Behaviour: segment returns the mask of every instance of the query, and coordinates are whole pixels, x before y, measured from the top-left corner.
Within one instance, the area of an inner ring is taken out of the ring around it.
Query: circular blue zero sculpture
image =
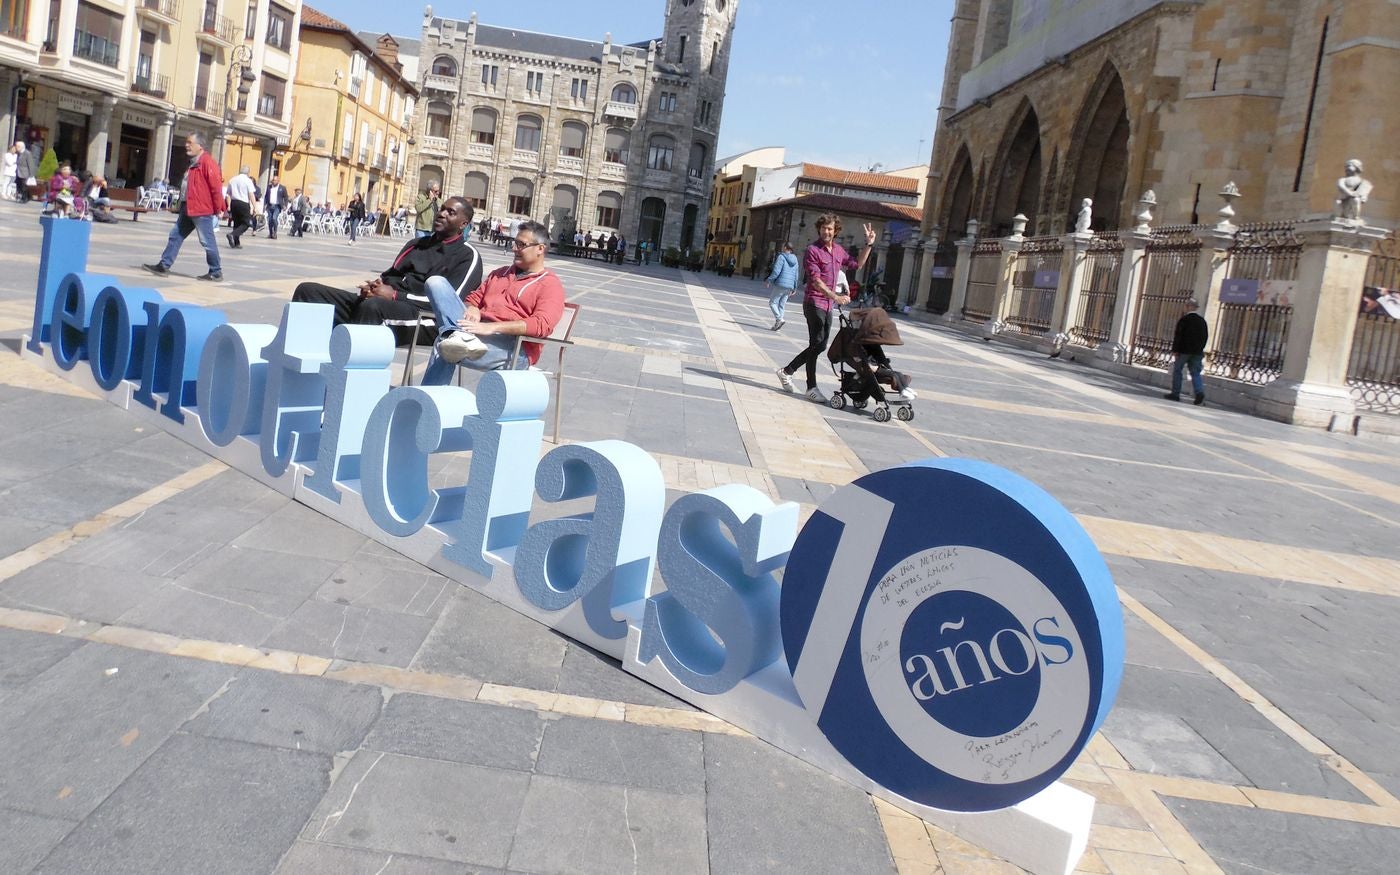
[[[938,459],[904,465],[862,477],[825,500],[796,539],[783,576],[780,623],[786,656],[801,701],[835,749],[871,780],[911,801],[946,810],[981,811],[1011,806],[1042,790],[1068,768],[1107,716],[1121,679],[1123,658],[1122,615],[1110,573],[1088,535],[1064,507],[1038,486],[1002,468],[974,461]]]

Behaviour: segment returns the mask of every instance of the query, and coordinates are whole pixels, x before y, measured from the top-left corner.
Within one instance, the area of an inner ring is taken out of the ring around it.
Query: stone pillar
[[[1217,227],[1199,229],[1194,233],[1202,245],[1192,289],[1200,306],[1200,313],[1212,330],[1218,325],[1219,303],[1219,294],[1228,266],[1230,246],[1234,243],[1234,230]]]
[[[16,126],[17,118],[14,110],[11,105],[18,82],[16,75],[10,68],[0,67],[0,140],[5,148],[11,147],[16,140]]]
[[[912,304],[922,310],[928,310],[931,303],[931,295],[933,276],[933,270],[935,266],[937,248],[941,239],[941,229],[935,226],[930,229],[929,236],[922,241],[921,266],[918,286],[922,286],[922,291],[917,287],[911,292]]]
[[[1385,235],[1385,230],[1329,219],[1300,223],[1294,230],[1304,242],[1294,286],[1293,309],[1281,376],[1263,389],[1258,410],[1261,415],[1293,424],[1350,428],[1355,409],[1346,381],[1357,316],[1358,291],[1362,288],[1369,259],[1376,241]]]
[[[883,270],[888,277],[888,255],[891,242],[890,233],[886,228],[877,238],[874,248],[875,263],[871,265],[867,262],[866,276],[863,281],[867,280],[878,270]]]
[[[106,165],[106,155],[113,112],[117,101],[113,96],[104,95],[95,103],[90,122],[90,140],[86,158],[86,170],[106,177],[108,173]]]
[[[1061,347],[1067,340],[1067,331],[1071,328],[1077,309],[1087,257],[1087,251],[1094,238],[1091,232],[1076,232],[1063,236],[1062,241],[1064,247],[1054,305],[1053,304],[1051,326],[1043,338],[1048,351]]]
[[[954,242],[958,253],[954,273],[953,286],[948,310],[942,317],[943,321],[950,323],[961,321],[963,317],[962,311],[964,306],[968,287],[973,250],[977,242],[976,237],[970,236]]]
[[[919,250],[919,242],[917,238],[911,235],[902,244],[903,252],[901,268],[895,300],[896,304],[906,313],[909,309],[911,304],[910,297],[914,276],[916,272],[916,260]]]
[[[1025,241],[1024,233],[1025,217],[1020,215],[1013,223],[1014,234],[1002,240],[994,301],[989,319],[984,323],[982,333],[985,338],[990,338],[1005,329],[1005,318],[1007,314],[1013,275],[1017,259]]]
[[[164,114],[160,118],[156,128],[152,150],[152,168],[149,179],[140,181],[142,185],[148,184],[153,180],[158,178],[170,181],[169,159],[172,146],[173,128],[175,121],[175,114]]]
[[[1109,339],[1096,348],[1096,358],[1122,363],[1129,363],[1131,359],[1132,336],[1135,329],[1137,297],[1146,267],[1146,248],[1152,236],[1134,231],[1119,233],[1124,246],[1112,324]]]

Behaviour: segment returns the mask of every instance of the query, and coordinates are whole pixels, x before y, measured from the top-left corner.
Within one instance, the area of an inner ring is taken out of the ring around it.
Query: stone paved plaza
[[[40,234],[35,209],[0,203],[0,500],[0,873],[824,872],[991,873],[1020,871],[632,678],[608,660],[362,537],[26,363],[14,353],[31,317]],[[833,411],[779,391],[772,371],[804,345],[799,318],[772,334],[762,284],[666,270],[552,260],[581,311],[564,394],[563,439],[626,438],[657,456],[672,491],[741,481],[810,510],[834,487],[870,470],[931,456],[966,456],[999,464],[1039,482],[1076,514],[1104,552],[1123,595],[1129,661],[1115,711],[1066,779],[1099,800],[1083,873],[1389,873],[1400,859],[1400,681],[1393,668],[1400,617],[1400,462],[1397,446],[1293,428],[1214,408],[1167,404],[1149,387],[937,328],[900,323],[907,345],[890,351],[922,392],[912,423],[876,423],[865,413]],[[299,279],[352,286],[387,265],[398,243],[246,238],[243,251],[224,251],[226,283],[196,283],[203,255],[191,239],[171,275],[152,283],[169,298],[224,308],[231,321],[273,322]],[[138,264],[157,258],[170,220],[94,226],[90,269],[149,286]]]

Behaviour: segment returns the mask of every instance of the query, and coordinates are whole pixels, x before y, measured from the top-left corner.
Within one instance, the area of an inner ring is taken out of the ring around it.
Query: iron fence
[[[1400,415],[1400,320],[1391,317],[1380,302],[1381,297],[1391,293],[1400,294],[1400,238],[1393,230],[1390,235],[1378,242],[1369,261],[1364,283],[1362,306],[1354,331],[1348,370],[1347,381],[1358,409]]]
[[[930,291],[927,302],[927,310],[940,315],[946,313],[950,307],[957,256],[956,247],[952,241],[944,240],[934,249],[932,263],[930,270]]]
[[[1143,277],[1138,295],[1132,346],[1132,362],[1165,369],[1172,360],[1171,346],[1176,322],[1185,311],[1185,305],[1195,297],[1194,286],[1202,242],[1195,236],[1196,226],[1164,226],[1155,230],[1145,248]]]
[[[1027,335],[1038,336],[1048,332],[1053,320],[1053,313],[1063,253],[1063,243],[1060,237],[1039,237],[1026,240],[1015,259],[1006,320],[1008,329]]]
[[[1001,244],[999,240],[978,241],[974,247],[970,257],[968,284],[962,314],[968,320],[982,322],[990,320],[995,306],[996,288],[999,279]]]
[[[1109,339],[1120,277],[1124,247],[1116,232],[1106,232],[1095,236],[1086,252],[1077,311],[1067,332],[1069,343],[1093,348]]]
[[[1269,383],[1281,373],[1292,312],[1291,297],[1304,242],[1295,234],[1292,223],[1263,223],[1240,226],[1228,252],[1227,280],[1254,280],[1248,288],[1254,296],[1254,302],[1222,300],[1211,333],[1211,348],[1207,356],[1205,370],[1210,374],[1257,384]]]

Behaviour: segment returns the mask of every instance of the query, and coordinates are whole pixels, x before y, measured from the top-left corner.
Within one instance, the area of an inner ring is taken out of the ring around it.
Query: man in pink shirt
[[[806,283],[803,308],[809,335],[808,345],[788,365],[776,370],[780,384],[787,392],[795,391],[791,377],[801,367],[806,366],[807,399],[823,404],[826,400],[816,385],[816,363],[826,347],[830,333],[832,305],[846,305],[850,299],[838,291],[838,275],[842,270],[863,268],[877,236],[869,223],[863,225],[867,245],[854,260],[835,239],[843,229],[838,216],[828,213],[819,217],[816,224],[818,239],[807,248],[803,261]]]
[[[461,299],[450,284],[435,277],[428,279],[426,289],[441,332],[423,377],[422,385],[448,385],[458,363],[478,370],[513,369],[536,363],[542,350],[540,344],[523,342],[519,356],[513,359],[516,340],[519,336],[548,337],[563,314],[565,294],[558,276],[544,267],[549,231],[537,221],[521,222],[514,242],[514,262],[489,274],[478,288]]]

